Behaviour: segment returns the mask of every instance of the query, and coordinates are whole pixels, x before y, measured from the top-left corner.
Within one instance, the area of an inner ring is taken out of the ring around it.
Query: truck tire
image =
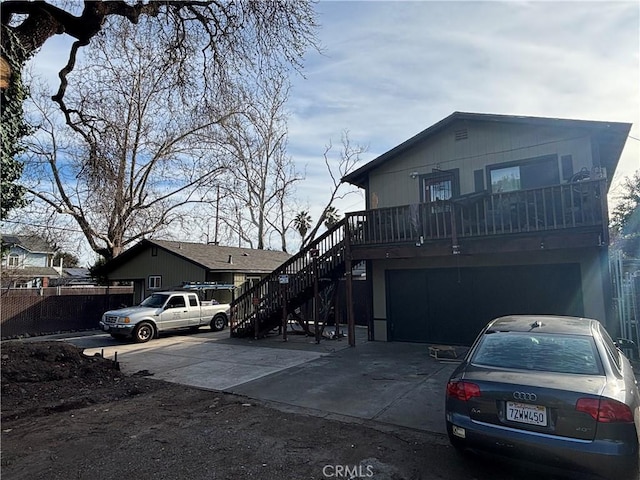
[[[216,315],[215,315],[211,321],[210,326],[212,331],[218,331],[223,330],[226,324],[226,315],[220,313]]]
[[[136,343],[144,343],[148,341],[153,337],[155,333],[154,328],[150,323],[146,322],[142,322],[138,324],[133,333],[133,338]]]

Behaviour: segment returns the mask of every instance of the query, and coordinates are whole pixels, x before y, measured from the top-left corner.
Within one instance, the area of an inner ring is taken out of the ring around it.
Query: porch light
[[[410,177],[413,179],[414,179],[418,177],[419,173],[415,171],[414,171],[410,173]]]

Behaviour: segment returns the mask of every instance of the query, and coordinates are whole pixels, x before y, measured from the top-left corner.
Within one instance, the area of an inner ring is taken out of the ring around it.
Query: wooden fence
[[[27,335],[40,335],[68,331],[78,331],[98,328],[98,322],[105,311],[133,304],[133,287],[51,287],[49,288],[3,290],[0,296],[0,336],[4,339]]]

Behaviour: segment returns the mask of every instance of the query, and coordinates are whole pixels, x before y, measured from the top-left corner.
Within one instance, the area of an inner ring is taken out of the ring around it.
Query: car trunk
[[[606,383],[605,377],[598,375],[582,375],[508,370],[498,371],[494,368],[489,369],[478,366],[469,365],[464,375],[464,381],[476,384],[480,389],[480,395],[470,398],[467,403],[468,413],[472,420],[516,429],[585,440],[593,440],[596,433],[597,422],[589,413],[575,409],[579,398],[599,398]]]

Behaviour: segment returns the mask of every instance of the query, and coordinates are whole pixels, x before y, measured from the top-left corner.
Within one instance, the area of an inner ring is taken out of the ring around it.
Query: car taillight
[[[448,381],[446,392],[448,397],[456,398],[463,401],[467,401],[474,397],[481,397],[481,392],[480,387],[476,384],[470,382],[462,381]]]
[[[576,403],[576,410],[587,413],[598,422],[606,423],[623,422],[633,422],[633,415],[631,410],[627,405],[612,399],[604,398],[600,399],[594,398],[580,398]]]

